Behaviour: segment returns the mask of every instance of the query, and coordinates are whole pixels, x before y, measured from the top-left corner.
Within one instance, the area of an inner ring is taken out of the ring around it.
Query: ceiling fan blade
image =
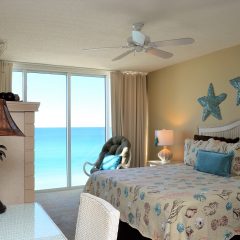
[[[145,52],[153,55],[159,57],[166,59],[172,57],[173,55],[172,53],[161,50],[156,48],[150,47],[151,48],[147,48],[145,51]]]
[[[192,38],[181,38],[179,39],[175,39],[167,40],[152,42],[149,43],[149,46],[154,47],[163,47],[168,46],[185,45],[192,44],[195,40]]]
[[[103,47],[91,48],[79,49],[82,51],[94,50],[109,49],[125,48],[129,47],[127,46],[116,46],[114,47]]]
[[[135,49],[130,49],[132,50],[129,50],[118,56],[113,59],[112,60],[112,61],[116,61],[121,59],[126,56],[135,51]]]

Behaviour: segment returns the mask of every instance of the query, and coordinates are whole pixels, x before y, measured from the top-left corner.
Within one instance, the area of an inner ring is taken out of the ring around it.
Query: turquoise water
[[[35,190],[65,187],[67,186],[66,168],[66,157],[67,153],[66,142],[66,128],[35,128]],[[86,183],[87,177],[83,171],[83,165],[85,161],[95,162],[102,147],[105,141],[105,128],[71,128],[71,156],[72,186],[83,185]]]

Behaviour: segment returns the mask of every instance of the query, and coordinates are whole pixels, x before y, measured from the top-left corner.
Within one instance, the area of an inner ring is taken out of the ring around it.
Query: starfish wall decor
[[[240,77],[237,77],[235,78],[231,80],[230,79],[230,84],[237,90],[236,105],[240,105]]]
[[[227,95],[226,93],[223,93],[217,96],[215,96],[213,85],[211,82],[208,89],[208,95],[206,96],[201,97],[197,99],[200,104],[203,108],[203,109],[202,121],[205,121],[208,117],[210,114],[214,117],[220,120],[222,119],[222,118],[219,105],[222,102],[226,99]]]

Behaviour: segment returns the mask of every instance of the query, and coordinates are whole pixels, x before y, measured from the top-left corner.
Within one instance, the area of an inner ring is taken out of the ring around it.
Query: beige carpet
[[[49,192],[37,192],[36,195],[36,202],[37,202],[45,209],[48,214],[53,220],[61,230],[67,238],[69,240],[74,240],[76,223],[78,211],[80,193],[81,193],[82,189],[74,189],[72,190],[57,191]]]

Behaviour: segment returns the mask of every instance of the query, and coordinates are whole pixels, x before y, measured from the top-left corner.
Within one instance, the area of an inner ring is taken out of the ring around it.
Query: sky
[[[35,116],[35,127],[66,127],[66,75],[63,74],[27,73],[27,101],[32,102],[40,102],[39,110]],[[105,127],[105,79],[102,77],[76,76],[75,75],[71,77],[71,127]],[[12,81],[13,83],[12,92],[20,95],[20,100],[22,100],[22,74],[18,72],[14,72]]]

